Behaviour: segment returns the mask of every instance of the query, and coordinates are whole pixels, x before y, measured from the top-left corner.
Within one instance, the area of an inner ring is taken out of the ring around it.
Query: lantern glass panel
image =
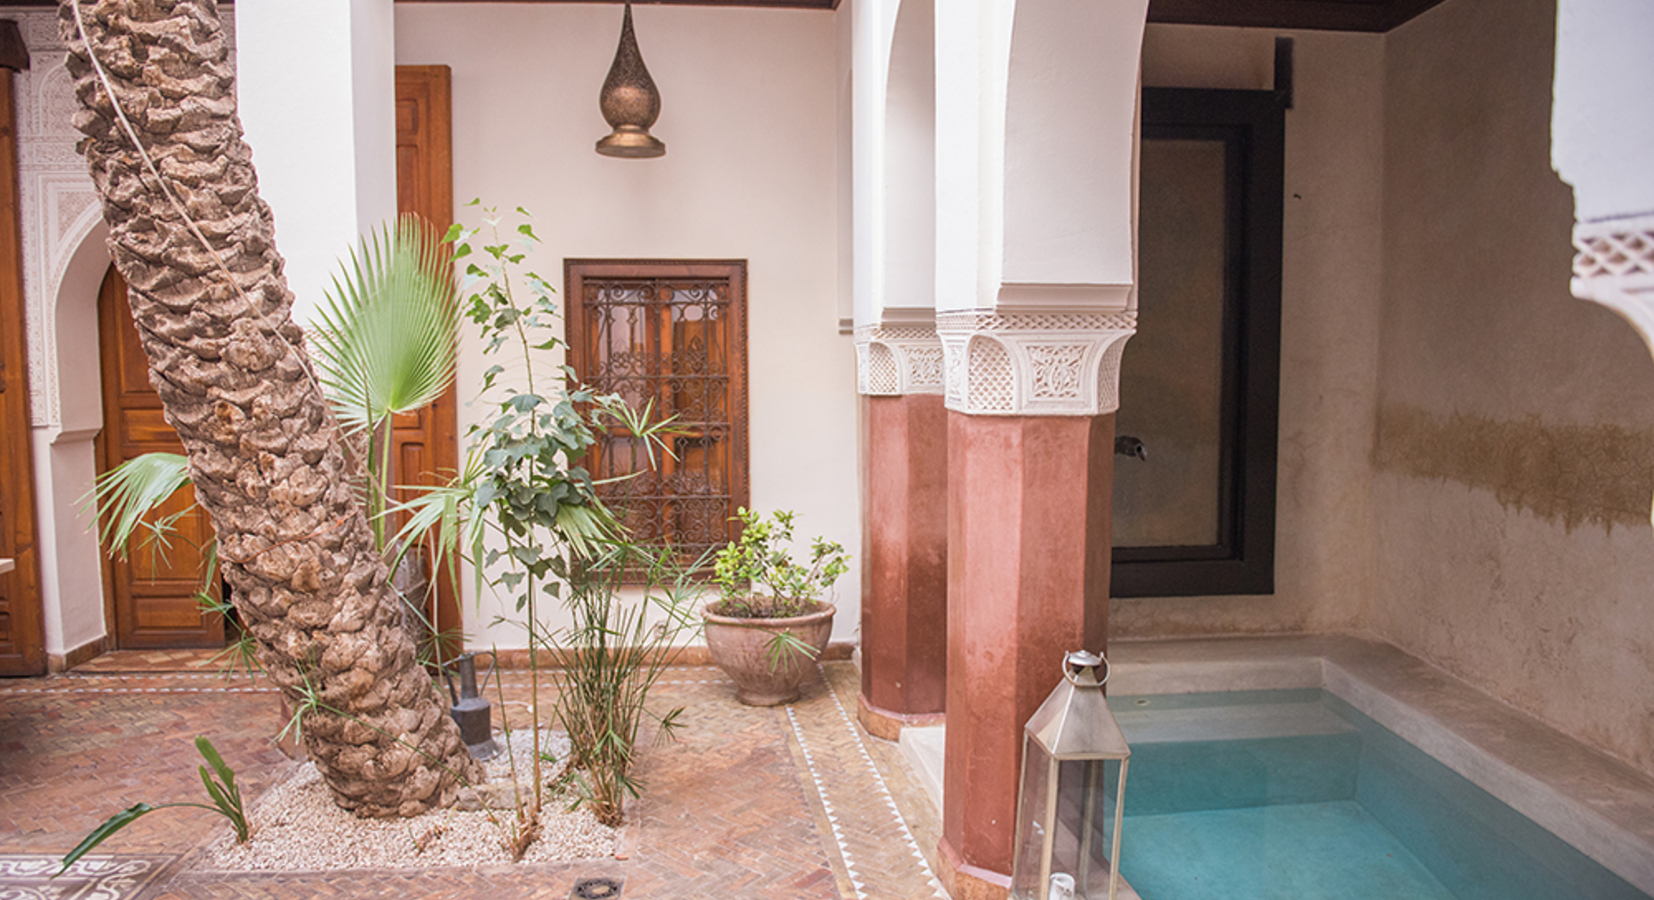
[[[1076,831],[1081,835],[1076,853],[1076,898],[1099,900],[1109,897],[1116,805],[1119,796],[1121,760],[1087,760],[1065,763],[1060,790],[1072,790],[1083,799],[1069,821],[1077,824]],[[1067,770],[1069,766],[1075,767],[1072,776]]]
[[[1013,869],[1012,897],[1016,900],[1046,900],[1039,889],[1042,875],[1042,865],[1051,824],[1049,790],[1053,759],[1037,741],[1025,739],[1023,773],[1020,795],[1019,816],[1016,832],[1019,843]]]
[[[1116,805],[1121,764],[1119,760],[1053,760],[1036,741],[1026,741],[1027,766],[1024,771],[1021,839],[1013,875],[1012,896],[1018,900],[1106,900],[1109,896]],[[1049,834],[1050,868],[1043,863]],[[1050,775],[1056,774],[1054,795]]]

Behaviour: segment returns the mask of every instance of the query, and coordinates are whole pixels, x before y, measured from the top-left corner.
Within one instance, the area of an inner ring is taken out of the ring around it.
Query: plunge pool
[[[1132,749],[1120,873],[1145,900],[1651,900],[1645,893],[1321,687],[1210,693],[1111,696],[1110,704]]]

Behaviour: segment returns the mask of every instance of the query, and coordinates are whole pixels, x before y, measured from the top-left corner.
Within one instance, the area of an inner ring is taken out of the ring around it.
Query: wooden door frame
[[[0,675],[44,675],[47,665],[33,478],[32,428],[27,377],[27,355],[23,336],[24,314],[21,238],[21,213],[13,67],[27,68],[26,56],[18,67],[16,60],[0,60],[0,392],[0,468],[11,480],[0,494],[0,523],[6,524],[6,534],[0,534],[0,556],[14,560],[14,570],[0,576],[8,603],[14,652],[0,654]],[[15,21],[0,25],[16,34]]]
[[[422,111],[429,126],[420,149],[425,162],[416,185],[397,184],[398,213],[420,213],[443,233],[454,220],[453,203],[451,68],[446,65],[398,65],[395,69],[396,105],[410,100]],[[426,482],[459,472],[457,381],[425,411],[424,439],[431,452],[428,473],[422,473]],[[435,627],[439,633],[463,634],[459,587],[453,573],[439,562],[433,580],[436,594],[434,606]],[[464,649],[462,639],[445,644],[442,655],[445,659]],[[399,120],[398,156],[402,145]]]
[[[569,258],[564,260],[564,320],[567,361],[582,378],[590,378],[596,361],[586,358],[588,333],[585,312],[585,280],[590,279],[727,279],[730,289],[731,332],[729,347],[729,413],[733,440],[730,468],[730,512],[750,505],[750,453],[751,443],[748,371],[748,261],[744,259],[601,259]],[[729,540],[739,538],[739,527],[733,519],[729,526]]]

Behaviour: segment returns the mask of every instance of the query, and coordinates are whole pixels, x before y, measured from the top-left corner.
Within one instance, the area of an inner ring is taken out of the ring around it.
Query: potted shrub
[[[751,706],[772,706],[797,700],[811,666],[829,640],[835,607],[821,598],[847,568],[848,556],[840,544],[817,537],[812,541],[807,564],[794,561],[791,550],[793,513],[779,510],[768,519],[744,507],[738,511],[743,530],[740,539],[716,553],[713,574],[722,597],[704,608],[706,642],[713,660],[737,685],[737,700]]]

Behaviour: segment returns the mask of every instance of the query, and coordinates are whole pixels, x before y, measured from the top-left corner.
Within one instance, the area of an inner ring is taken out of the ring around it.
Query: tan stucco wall
[[[1110,632],[1117,638],[1176,635],[1348,630],[1355,627],[1364,599],[1371,594],[1370,448],[1376,398],[1381,272],[1381,240],[1383,38],[1375,35],[1296,32],[1295,107],[1286,114],[1286,143],[1276,592],[1270,596],[1114,599]],[[1269,88],[1274,31],[1151,25],[1145,38],[1143,82],[1150,87]]]
[[[1555,6],[1548,0],[1451,0],[1385,36],[1297,34],[1297,108],[1288,113],[1276,590],[1274,596],[1114,600],[1114,638],[1279,631],[1350,631],[1378,636],[1649,772],[1654,763],[1654,532],[1647,519],[1654,488],[1654,364],[1633,331],[1605,308],[1570,297],[1572,197],[1548,166]],[[1270,33],[1154,25],[1145,42],[1146,85],[1266,88]]]
[[[1654,478],[1654,366],[1632,330],[1606,309],[1570,297],[1572,197],[1548,166],[1554,11],[1549,0],[1451,0],[1387,36],[1385,47],[1384,315],[1373,499],[1377,525],[1378,587],[1367,623],[1378,635],[1648,772],[1654,767],[1654,536],[1646,516]]]

